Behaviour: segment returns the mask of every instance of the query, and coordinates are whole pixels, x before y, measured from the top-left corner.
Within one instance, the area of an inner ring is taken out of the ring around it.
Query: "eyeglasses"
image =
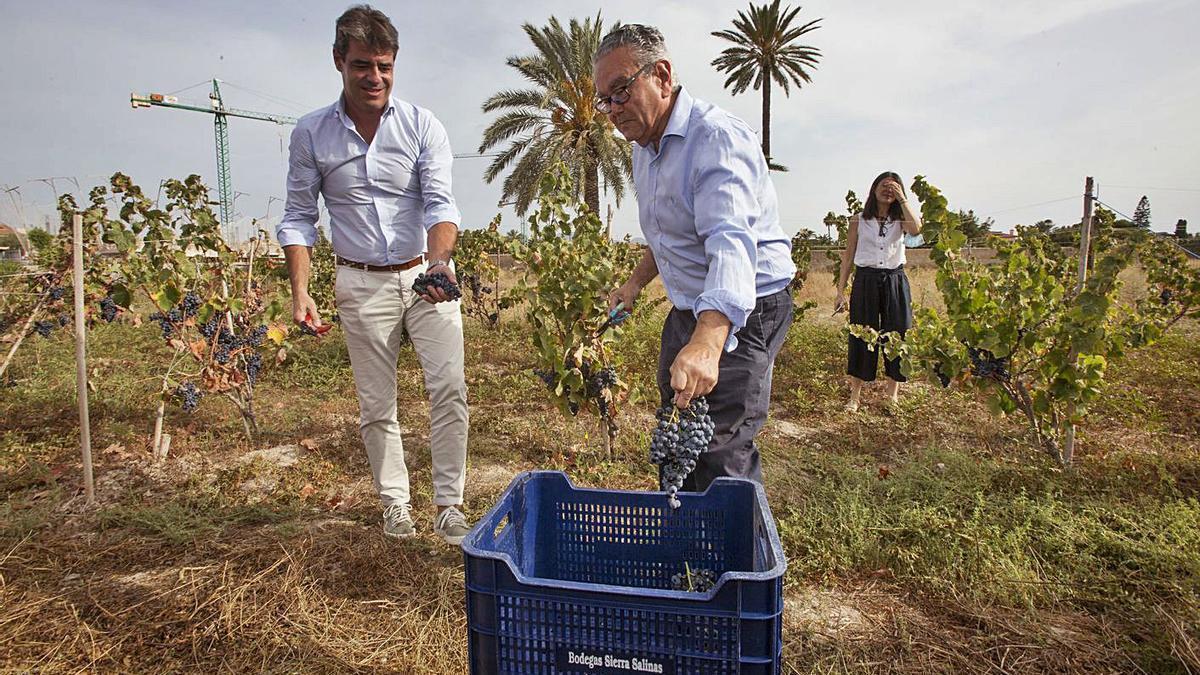
[[[643,74],[649,69],[653,67],[657,62],[652,62],[644,65],[623,83],[614,89],[612,93],[606,97],[598,96],[594,99],[593,104],[596,110],[604,114],[608,114],[611,110],[613,104],[624,105],[630,98],[629,87]]]

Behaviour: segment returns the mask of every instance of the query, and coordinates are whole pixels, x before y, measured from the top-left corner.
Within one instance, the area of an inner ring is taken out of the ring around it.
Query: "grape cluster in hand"
[[[669,403],[656,412],[658,423],[652,435],[650,447],[650,460],[660,467],[660,488],[668,493],[670,507],[677,508],[681,505],[676,495],[686,477],[694,470],[700,454],[707,450],[714,434],[715,424],[708,415],[709,405],[703,396],[692,400],[688,408],[681,410]]]
[[[188,381],[181,384],[175,389],[174,394],[181,402],[184,412],[191,413],[197,409],[199,401],[203,394],[192,382]]]
[[[420,295],[429,295],[429,288],[436,288],[440,289],[448,296],[450,300],[458,300],[462,295],[460,288],[443,273],[428,274],[422,273],[418,275],[412,286],[412,290]]]
[[[671,576],[672,590],[695,592],[707,592],[715,586],[717,579],[716,573],[711,570],[699,568],[697,569],[689,569],[684,573],[678,573]]]

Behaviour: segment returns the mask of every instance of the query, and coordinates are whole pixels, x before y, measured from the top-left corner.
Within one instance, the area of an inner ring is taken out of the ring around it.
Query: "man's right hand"
[[[316,304],[308,294],[298,294],[293,297],[293,319],[297,324],[310,323],[313,328],[320,327],[322,323]]]
[[[608,298],[608,306],[610,312],[616,308],[619,304],[623,303],[625,311],[632,311],[634,307],[636,300],[640,294],[641,288],[635,285],[630,281],[628,281],[620,287],[610,292]]]

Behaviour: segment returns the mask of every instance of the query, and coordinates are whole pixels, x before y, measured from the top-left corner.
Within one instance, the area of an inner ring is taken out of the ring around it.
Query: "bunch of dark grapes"
[[[169,314],[164,314],[160,312],[155,312],[149,316],[149,321],[157,322],[160,326],[163,340],[170,340],[174,334],[174,324],[171,319]],[[174,313],[176,310],[172,310]]]
[[[668,493],[671,508],[678,508],[680,503],[676,496],[685,479],[695,468],[699,455],[708,449],[715,430],[715,425],[708,414],[709,405],[703,396],[692,400],[688,408],[681,410],[669,402],[656,412],[658,423],[652,435],[650,447],[650,460],[660,467],[660,488]]]
[[[545,371],[537,369],[533,369],[533,374],[543,381],[548,388],[552,390],[556,388],[556,373],[552,371]]]
[[[204,338],[211,339],[217,332],[221,323],[221,319],[218,317],[214,317],[200,326],[199,331]]]
[[[299,328],[302,334],[312,336],[317,336],[318,334],[315,326],[310,323],[306,321],[299,324]]]
[[[262,356],[257,353],[253,353],[246,357],[244,369],[250,384],[255,385],[262,366]]]
[[[242,339],[242,343],[247,346],[256,349],[260,347],[268,330],[266,325],[260,324],[249,331],[245,333]]]
[[[57,322],[59,327],[66,327],[71,320],[68,314],[62,313],[57,318]]]
[[[111,323],[116,317],[119,311],[117,306],[111,295],[107,295],[100,302],[101,318],[107,323]]]
[[[47,294],[48,298],[52,301],[57,301],[63,298],[65,294],[65,290],[62,286],[52,286],[48,289]]]
[[[443,273],[436,273],[431,275],[422,273],[417,276],[412,286],[412,290],[420,295],[424,295],[428,294],[430,288],[436,288],[440,289],[448,296],[450,300],[456,300],[462,297],[461,289]]]
[[[226,326],[222,326],[218,331],[216,349],[214,353],[214,360],[219,364],[223,365],[229,362],[233,353],[241,347],[243,341],[239,338]]]
[[[588,381],[588,395],[594,398],[600,396],[604,389],[614,387],[617,383],[617,377],[615,369],[611,367],[607,367],[595,373]]]
[[[941,364],[937,364],[934,369],[934,373],[941,384],[943,388],[948,388],[952,378],[945,374],[941,367]]]
[[[1173,299],[1173,291],[1169,288],[1164,288],[1161,292],[1159,297],[1161,304],[1166,305],[1170,303]]]
[[[462,284],[471,291],[472,294],[478,296],[482,287],[479,280],[478,275],[472,274],[463,274],[459,276],[459,278]]]
[[[184,412],[191,413],[197,409],[199,401],[203,394],[192,382],[188,381],[178,385],[174,392],[175,397],[180,400]]]
[[[55,327],[55,323],[51,321],[36,320],[34,324],[34,329],[42,338],[49,338],[52,331]]]
[[[716,585],[717,577],[716,573],[711,570],[700,568],[695,569],[689,569],[683,573],[672,574],[671,581],[673,590],[705,593]]]
[[[180,306],[183,317],[190,318],[195,316],[202,303],[198,295],[193,292],[189,292],[185,296]]]
[[[1007,382],[1010,377],[1008,370],[1009,358],[1005,357],[997,359],[990,351],[981,349],[968,348],[968,352],[971,363],[971,373],[977,377],[994,379],[998,381]]]

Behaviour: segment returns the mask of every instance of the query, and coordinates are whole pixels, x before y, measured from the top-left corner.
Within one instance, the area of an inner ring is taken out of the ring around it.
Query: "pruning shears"
[[[631,316],[631,312],[624,309],[624,302],[622,301],[613,307],[609,312],[605,321],[593,334],[593,339],[598,337],[611,327],[618,325]]]
[[[311,332],[311,335],[320,336],[327,332],[332,328],[332,324],[324,323],[319,326],[315,326],[312,313],[308,311],[304,323]]]

